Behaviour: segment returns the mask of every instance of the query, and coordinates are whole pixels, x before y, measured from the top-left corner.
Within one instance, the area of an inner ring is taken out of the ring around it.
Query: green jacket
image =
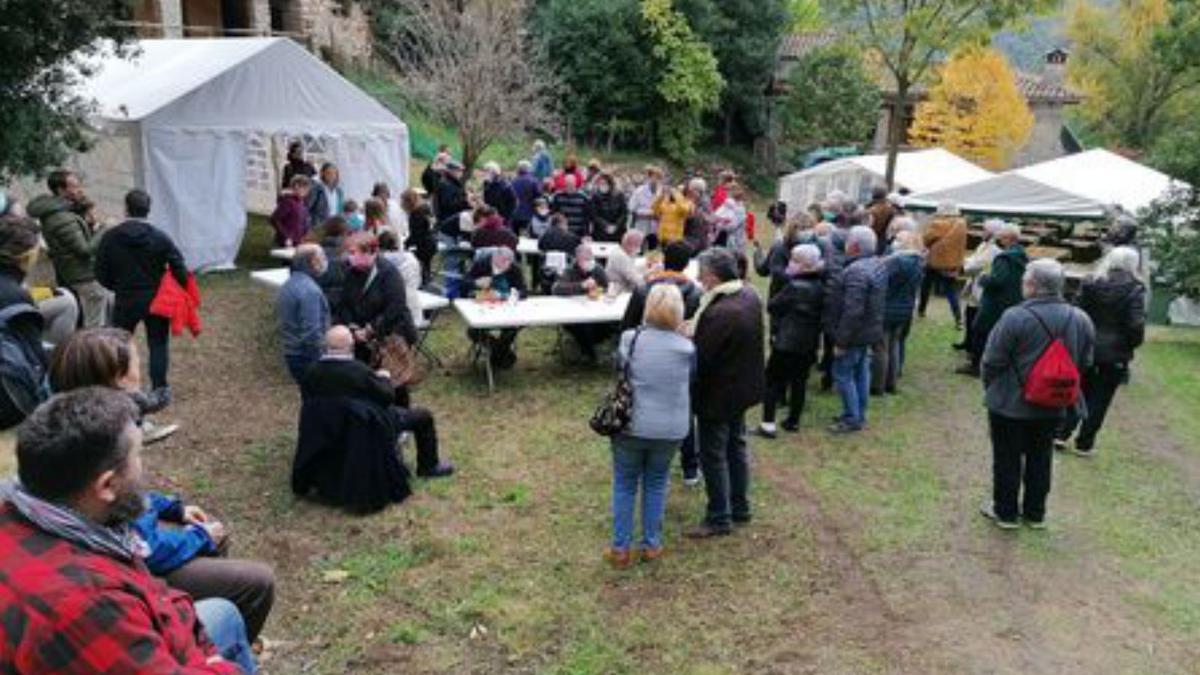
[[[1005,310],[1024,301],[1022,283],[1026,266],[1029,261],[1023,247],[1016,244],[998,254],[993,260],[990,274],[981,277],[979,283],[982,290],[982,297],[975,325],[980,335],[987,335],[999,320]]]
[[[42,233],[60,285],[67,286],[94,281],[95,277],[93,269],[95,251],[100,238],[94,234],[82,216],[73,212],[67,199],[47,194],[35,198],[28,206],[28,213],[41,221]]]

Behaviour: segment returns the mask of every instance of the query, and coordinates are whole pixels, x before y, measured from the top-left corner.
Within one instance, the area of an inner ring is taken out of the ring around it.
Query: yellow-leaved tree
[[[918,106],[913,126],[909,134],[910,142],[917,147],[942,147],[992,170],[1000,170],[1008,167],[1014,155],[1028,140],[1035,120],[1018,86],[1015,75],[1004,56],[994,49],[971,46],[959,51],[941,68],[937,82],[929,92],[928,98]]]

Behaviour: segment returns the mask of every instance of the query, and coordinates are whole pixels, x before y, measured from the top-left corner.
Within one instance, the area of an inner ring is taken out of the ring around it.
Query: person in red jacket
[[[17,450],[19,482],[6,482],[0,490],[0,590],[4,619],[0,624],[0,671],[7,673],[204,673],[231,674],[255,670],[241,617],[229,601],[217,599],[194,603],[187,594],[171,589],[150,574],[143,562],[146,546],[129,526],[143,508],[141,441],[136,406],[127,395],[114,389],[89,387],[56,396],[31,414],[19,432]]]
[[[269,220],[275,230],[274,243],[275,247],[290,247],[298,245],[313,227],[321,223],[311,223],[306,203],[311,187],[310,177],[303,175],[297,175],[292,178],[287,188],[280,192],[277,198],[277,205]]]

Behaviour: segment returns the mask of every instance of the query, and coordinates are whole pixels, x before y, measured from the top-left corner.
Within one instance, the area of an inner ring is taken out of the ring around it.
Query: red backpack
[[[1035,406],[1054,409],[1064,409],[1074,406],[1080,396],[1081,382],[1080,372],[1063,340],[1052,333],[1038,314],[1030,309],[1025,310],[1033,315],[1051,340],[1034,364],[1023,387],[1023,397],[1026,402]]]

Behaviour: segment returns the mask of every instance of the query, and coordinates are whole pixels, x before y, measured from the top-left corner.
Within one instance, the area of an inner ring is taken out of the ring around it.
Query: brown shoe
[[[685,537],[693,539],[705,539],[731,535],[732,527],[715,527],[706,523],[705,523],[685,532]]]
[[[607,548],[603,554],[603,559],[609,563],[613,568],[618,570],[625,569],[631,566],[633,562],[633,557],[632,552],[627,550],[622,551],[611,548]]]
[[[642,549],[641,554],[641,561],[644,563],[651,563],[656,561],[663,557],[665,550],[661,547],[657,548],[652,548]]]

